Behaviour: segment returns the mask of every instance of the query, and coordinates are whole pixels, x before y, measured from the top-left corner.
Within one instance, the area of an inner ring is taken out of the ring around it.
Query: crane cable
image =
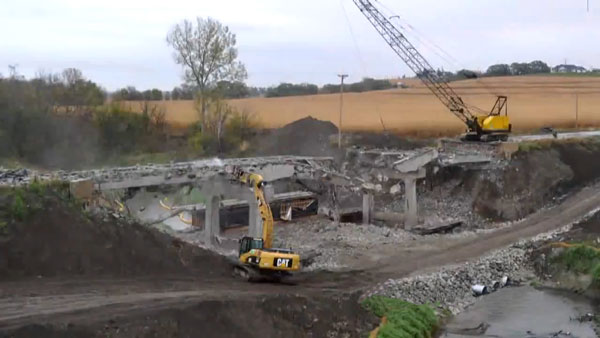
[[[351,35],[355,50],[356,55],[358,59],[363,72],[363,77],[366,77],[367,73],[366,68],[366,63],[360,52],[360,49],[357,40],[347,13],[343,3],[344,0],[340,0],[340,5],[346,21],[350,35]]]
[[[427,49],[435,54],[448,64],[457,68],[467,69],[466,67],[450,54],[430,39],[429,39],[404,19],[384,4],[379,0],[375,0],[379,5],[389,13],[391,13],[390,18],[398,18],[398,24],[405,33],[412,32],[411,37],[422,44]],[[475,81],[480,84],[489,93],[495,96],[500,96],[495,89],[487,84],[479,77],[475,77]],[[464,104],[466,106],[487,114],[488,112],[475,106]],[[444,53],[447,57],[440,55]],[[405,25],[409,27],[408,30]],[[404,25],[401,23],[404,22]]]

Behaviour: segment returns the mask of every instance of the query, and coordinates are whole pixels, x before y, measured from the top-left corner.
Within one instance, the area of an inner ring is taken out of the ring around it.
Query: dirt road
[[[362,270],[335,273],[329,272],[307,273],[296,276],[297,285],[248,284],[228,277],[218,276],[196,279],[175,276],[139,279],[70,280],[42,279],[25,282],[0,284],[0,333],[33,323],[49,323],[64,327],[108,322],[115,318],[142,317],[154,313],[216,301],[220,303],[245,301],[263,303],[267,300],[284,295],[304,300],[331,295],[348,294],[388,278],[397,278],[418,271],[444,265],[462,262],[479,256],[491,250],[503,247],[519,240],[556,229],[573,222],[600,206],[600,184],[582,190],[570,196],[559,205],[549,210],[543,210],[512,226],[427,252],[399,248],[386,258],[363,262],[364,266]]]

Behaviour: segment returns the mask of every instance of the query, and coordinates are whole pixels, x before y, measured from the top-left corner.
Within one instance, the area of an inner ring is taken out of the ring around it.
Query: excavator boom
[[[273,248],[273,224],[274,222],[271,209],[265,197],[264,190],[266,183],[262,176],[256,173],[248,172],[238,167],[233,167],[229,171],[233,178],[240,183],[252,188],[262,220],[262,238],[243,237],[240,241],[239,254],[239,259],[234,269],[236,273],[249,281],[267,280],[278,281],[287,276],[292,272],[300,269],[300,256],[290,250]]]
[[[241,168],[235,167],[232,173],[234,177],[244,184],[248,185],[253,190],[263,224],[263,228],[262,235],[264,248],[272,248],[273,234],[273,219],[272,212],[269,205],[266,200],[263,187],[266,183],[261,175],[254,173],[245,172]]]

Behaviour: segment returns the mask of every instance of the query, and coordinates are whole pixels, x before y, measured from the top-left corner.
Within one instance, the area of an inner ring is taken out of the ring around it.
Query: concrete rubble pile
[[[393,229],[371,225],[359,225],[351,223],[341,223],[337,225],[333,222],[321,219],[316,219],[293,225],[293,231],[289,231],[288,226],[276,227],[275,243],[277,247],[292,247],[304,257],[310,257],[318,253],[311,261],[308,270],[336,270],[344,267],[341,258],[346,257],[352,257],[368,252],[369,248],[389,244],[397,244],[415,239],[415,235],[401,229]]]
[[[72,181],[86,179],[91,179],[103,189],[124,188],[131,186],[140,186],[161,184],[190,182],[198,178],[209,177],[219,174],[225,166],[235,165],[259,172],[268,170],[275,166],[286,166],[286,168],[275,168],[293,172],[300,177],[305,176],[310,177],[317,168],[327,168],[332,166],[333,159],[325,157],[319,158],[288,156],[274,156],[272,157],[228,159],[214,159],[164,164],[151,164],[126,167],[76,171],[67,171],[61,170],[53,172],[45,172],[26,169],[10,170],[0,170],[0,185],[16,185],[27,184],[34,179],[45,180],[51,180]]]
[[[23,184],[29,181],[29,170],[24,168],[18,169],[4,169],[0,168],[0,185],[4,184],[11,185],[18,185]]]

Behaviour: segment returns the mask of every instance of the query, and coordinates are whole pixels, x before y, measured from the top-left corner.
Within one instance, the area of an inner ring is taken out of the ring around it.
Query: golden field
[[[489,111],[495,102],[495,95],[505,95],[509,96],[508,107],[514,131],[525,131],[547,126],[562,128],[575,127],[576,105],[576,97],[578,97],[578,126],[583,127],[600,127],[600,77],[552,76],[523,76],[490,78],[454,82],[450,85],[461,95],[467,104]],[[344,109],[342,130],[365,131],[383,131],[384,125],[386,130],[415,136],[431,136],[457,134],[464,130],[462,123],[453,115],[419,82],[413,79],[405,81],[412,88],[360,93],[344,93]],[[339,94],[275,98],[254,98],[230,100],[230,104],[239,110],[254,113],[263,127],[272,128],[281,126],[309,115],[318,119],[331,121],[337,125],[339,113]],[[188,124],[197,120],[197,113],[194,109],[192,101],[163,101],[156,104],[163,106],[166,111],[168,120],[176,124]],[[135,102],[124,103],[133,109],[140,106]]]

